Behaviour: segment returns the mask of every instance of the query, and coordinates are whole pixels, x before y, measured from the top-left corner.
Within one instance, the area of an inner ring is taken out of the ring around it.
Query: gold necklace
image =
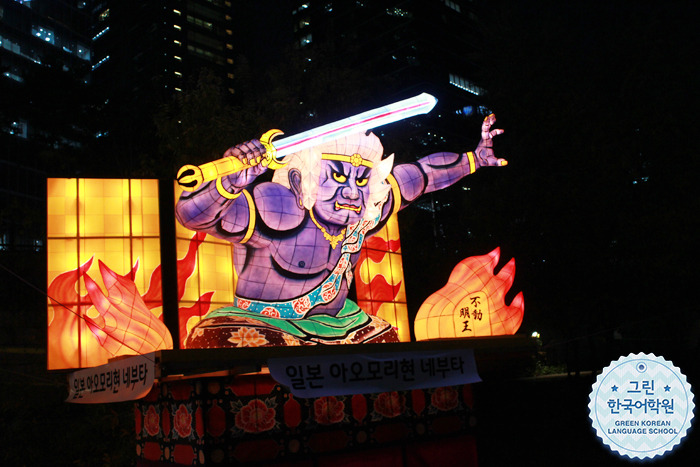
[[[336,248],[340,240],[344,239],[346,228],[343,228],[340,233],[334,236],[329,234],[324,227],[319,224],[315,218],[313,211],[313,207],[309,210],[311,219],[318,229],[320,229],[323,234],[325,239],[328,240],[332,249]]]

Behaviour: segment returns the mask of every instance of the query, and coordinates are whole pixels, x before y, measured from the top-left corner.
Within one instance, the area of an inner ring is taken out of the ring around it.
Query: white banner
[[[413,351],[398,353],[350,354],[344,355],[322,355],[310,357],[294,357],[274,358],[268,359],[268,367],[273,378],[281,384],[287,386],[294,395],[302,398],[384,392],[399,390],[421,389],[474,383],[480,381],[472,348],[435,351]]]
[[[66,401],[73,403],[94,403],[117,402],[135,400],[144,397],[151,389],[154,383],[155,371],[155,352],[143,355],[123,358],[100,366],[80,370],[70,373],[68,377],[69,389],[69,395]]]

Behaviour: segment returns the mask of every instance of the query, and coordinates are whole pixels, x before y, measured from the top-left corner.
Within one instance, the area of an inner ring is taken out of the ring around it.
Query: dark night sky
[[[496,142],[497,153],[511,162],[505,169],[487,169],[465,181],[470,196],[453,213],[460,221],[448,233],[468,243],[468,254],[454,255],[437,250],[404,248],[404,260],[410,272],[406,284],[446,283],[448,273],[426,265],[431,256],[454,264],[467,255],[484,254],[499,245],[502,250],[502,263],[515,256],[517,268],[513,292],[524,291],[526,312],[521,332],[541,331],[545,345],[578,342],[603,361],[615,330],[622,334],[630,350],[696,354],[700,337],[700,319],[692,292],[696,277],[694,243],[697,237],[698,190],[695,181],[700,158],[694,128],[698,99],[697,83],[698,43],[691,18],[696,18],[693,2],[564,2],[544,0],[533,2],[493,1],[488,3],[482,22],[485,34],[477,62],[483,65],[479,76],[491,92],[492,107],[506,131]]]

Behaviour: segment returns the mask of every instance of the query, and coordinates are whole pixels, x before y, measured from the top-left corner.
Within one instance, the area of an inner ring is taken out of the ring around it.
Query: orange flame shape
[[[103,293],[100,287],[88,273],[95,258],[91,258],[76,269],[65,272],[57,276],[48,287],[50,302],[48,326],[48,350],[51,357],[50,369],[56,369],[94,366],[107,363],[108,359],[119,355],[142,354],[157,350],[174,348],[172,337],[165,325],[152,310],[162,306],[162,276],[161,265],[157,266],[151,275],[147,292],[141,296],[132,278],[136,276],[139,266],[139,260],[128,274],[119,275],[98,259],[100,272],[107,294]],[[197,232],[191,239],[186,256],[177,260],[178,282],[178,299],[182,299],[187,281],[195,269],[197,248],[204,240],[207,234]],[[187,337],[184,323],[192,315],[202,316],[208,312],[213,292],[209,292],[202,295],[193,307],[180,307],[180,339]],[[85,282],[86,295],[81,296],[76,292],[81,278]],[[90,332],[86,337],[81,337],[86,325]]]
[[[194,272],[197,262],[197,257],[198,249],[205,239],[208,234],[201,232],[196,232],[190,240],[187,253],[183,258],[177,260],[178,294],[178,300],[182,300],[187,282]],[[180,342],[184,343],[189,331],[187,323],[194,317],[201,318],[209,312],[211,305],[211,300],[216,291],[209,291],[200,295],[197,301],[191,306],[180,306],[178,310],[179,336]]]
[[[139,293],[131,277],[135,276],[139,266],[138,260],[128,275],[120,276],[99,260],[99,269],[107,294],[102,291],[99,286],[88,273],[95,258],[91,258],[76,269],[59,274],[47,288],[51,303],[48,327],[48,351],[51,356],[49,369],[59,369],[94,366],[104,364],[111,358],[122,355],[142,354],[157,350],[173,348],[172,338],[166,326],[149,310],[161,306],[160,292],[151,290],[142,297]],[[85,284],[86,295],[80,296],[77,292],[81,277]],[[145,302],[144,296],[152,298]]]
[[[92,264],[93,259],[91,258],[76,269],[62,273],[53,280],[47,290],[51,304],[49,308],[48,325],[48,352],[51,357],[51,364],[49,369],[57,369],[70,368],[78,366],[79,353],[75,343],[80,342],[79,317],[83,316],[92,305],[88,295],[80,296],[76,290],[76,285],[81,277],[88,271]]]
[[[505,304],[504,298],[513,283],[515,272],[515,260],[511,259],[502,269],[497,276],[493,274],[500,257],[500,247],[486,255],[467,258],[458,264],[450,275],[448,282],[444,287],[433,294],[421,305],[415,320],[414,329],[417,340],[423,340],[453,337],[469,337],[514,334],[521,325],[524,313],[524,301],[522,292],[518,293],[509,306]]]
[[[100,316],[94,317],[84,316],[90,329],[105,350],[114,356],[133,353],[142,354],[163,349],[173,349],[173,342],[170,333],[162,321],[156,318],[151,312],[138,291],[133,281],[128,277],[132,274],[120,276],[106,266],[103,262],[99,260],[99,270],[108,293],[106,296],[96,283],[89,275],[85,274],[84,279],[88,295]],[[133,269],[139,268],[137,262]]]

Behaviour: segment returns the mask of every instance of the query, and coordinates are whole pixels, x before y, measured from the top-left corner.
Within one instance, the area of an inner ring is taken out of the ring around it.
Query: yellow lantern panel
[[[143,353],[163,348],[172,348],[172,338],[160,319],[162,312],[162,299],[160,291],[160,261],[158,185],[155,180],[48,179],[47,184],[47,260],[49,305],[47,309],[48,343],[47,365],[50,370],[99,366],[115,356]]]
[[[179,291],[178,317],[180,342],[184,342],[191,329],[211,310],[230,305],[234,298],[236,282],[236,276],[233,258],[234,244],[203,233],[195,233],[176,222],[175,226],[177,251],[177,268]],[[175,182],[175,201],[179,198],[182,191],[181,187]]]
[[[406,300],[405,284],[402,263],[398,223],[396,215],[392,215],[385,226],[375,235],[365,240],[355,271],[355,280],[358,305],[369,314],[378,316],[391,324],[397,331],[401,341],[410,341],[410,333]]]

